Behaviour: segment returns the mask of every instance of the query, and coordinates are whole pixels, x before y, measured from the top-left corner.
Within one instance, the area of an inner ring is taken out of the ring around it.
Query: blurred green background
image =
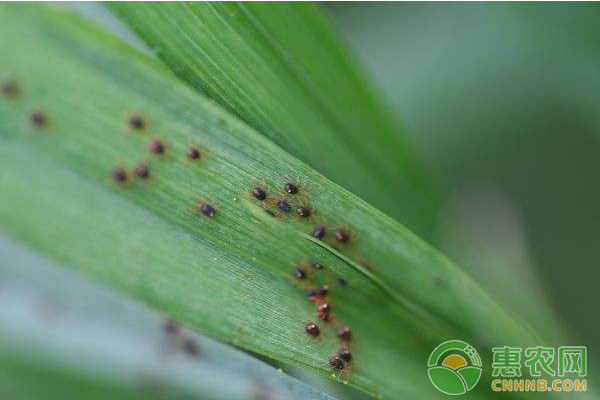
[[[600,6],[596,3],[371,3],[328,3],[327,8],[349,46],[354,51],[436,172],[446,191],[447,200],[440,216],[440,245],[447,254],[515,308],[537,308],[534,297],[543,297],[556,312],[572,343],[590,346],[590,357],[597,358],[600,341],[598,312],[600,267],[597,258],[600,247],[600,190],[598,175],[600,171],[600,23]],[[538,293],[523,289],[515,276],[528,280]]]

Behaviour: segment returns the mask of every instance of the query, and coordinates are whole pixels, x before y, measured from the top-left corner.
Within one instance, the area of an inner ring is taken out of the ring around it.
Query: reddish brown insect
[[[114,181],[118,183],[122,183],[126,181],[127,179],[127,172],[121,167],[117,167],[113,169],[111,173],[111,177]]]
[[[347,243],[350,239],[349,233],[343,228],[339,228],[334,230],[334,236],[335,240],[341,243]]]
[[[39,110],[38,110],[31,112],[29,119],[30,119],[30,123],[36,128],[42,128],[48,125],[48,118],[46,114]]]
[[[142,164],[139,165],[134,168],[134,173],[137,177],[144,178],[144,179],[149,177],[150,173],[150,172],[147,166]]]
[[[133,115],[129,117],[128,121],[128,125],[130,129],[135,130],[141,130],[145,128],[146,123],[143,117],[142,117],[138,115]]]
[[[308,322],[305,327],[305,331],[310,335],[314,337],[315,337],[319,336],[320,332],[320,330],[318,326],[314,323],[312,322]]]
[[[320,319],[324,321],[328,321],[332,318],[330,312],[331,308],[329,304],[326,302],[322,302],[324,303],[318,303],[317,306],[317,314]]]
[[[317,305],[317,311],[319,314],[324,313],[329,313],[331,309],[331,307],[328,302],[324,302]]]
[[[337,337],[343,340],[348,341],[351,339],[351,332],[349,328],[345,326],[337,329]]]
[[[191,147],[187,150],[187,151],[186,155],[188,159],[193,160],[200,158],[200,152],[197,148]]]
[[[164,324],[164,329],[167,334],[175,334],[179,333],[180,329],[180,327],[178,323],[171,318],[167,318]]]
[[[165,147],[163,143],[161,141],[157,140],[154,140],[150,143],[149,148],[150,152],[152,152],[154,154],[163,154],[165,151]]]
[[[10,80],[3,82],[1,86],[1,91],[4,96],[8,98],[14,98],[18,96],[19,91],[17,83],[11,80]]]

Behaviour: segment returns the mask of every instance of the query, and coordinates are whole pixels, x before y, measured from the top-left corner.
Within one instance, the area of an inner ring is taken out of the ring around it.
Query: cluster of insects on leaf
[[[334,325],[339,345],[337,352],[329,356],[327,365],[334,370],[346,374],[349,372],[353,356],[350,346],[352,337],[350,328],[343,324],[339,320],[334,314],[330,296],[332,289],[327,285],[316,285],[312,283],[316,274],[327,274],[326,268],[319,262],[315,260],[300,264],[291,271],[291,275],[296,279],[300,286],[305,289],[307,299],[314,304],[316,320],[319,320],[321,324]],[[317,322],[312,321],[308,321],[305,326],[305,332],[310,336],[314,338],[321,337],[322,331]],[[340,276],[336,280],[338,287],[342,288],[346,286],[346,282]]]
[[[290,178],[275,191],[271,192],[265,184],[253,185],[249,192],[252,199],[261,204],[266,213],[274,217],[295,216],[297,220],[311,224],[308,232],[312,238],[322,241],[326,240],[334,246],[349,244],[357,238],[347,227],[340,225],[329,228],[309,204],[305,186]],[[307,283],[305,287],[307,299],[314,304],[315,316],[319,324],[334,325],[339,348],[328,357],[327,364],[332,369],[345,373],[349,371],[353,358],[351,347],[352,334],[349,328],[343,324],[335,317],[330,299],[331,289],[328,285],[313,286],[310,282],[312,276],[325,270],[324,265],[312,259],[308,264],[297,266],[292,272],[294,279]],[[115,166],[110,172],[110,179],[119,186],[127,184],[131,179],[148,180],[154,176],[148,161],[138,163],[130,171],[121,165]],[[165,333],[176,338],[183,352],[191,356],[197,356],[200,351],[198,344],[186,335],[183,329],[173,319],[166,319],[164,326]],[[148,132],[148,121],[141,115],[136,113],[126,117],[126,131],[136,133]],[[35,108],[28,116],[29,124],[33,129],[42,130],[50,126],[51,120],[45,112]],[[153,157],[163,157],[169,152],[169,148],[162,140],[152,137],[146,146],[149,160]],[[20,95],[20,89],[16,81],[4,81],[0,86],[0,92],[4,98],[15,99]],[[200,147],[196,144],[189,146],[183,156],[187,162],[194,163],[204,159],[204,154]],[[217,206],[203,199],[195,207],[198,213],[207,218],[213,218],[217,212]],[[322,330],[316,322],[310,321],[305,324],[305,333],[314,338],[322,336]],[[347,284],[344,278],[337,276],[334,280],[339,288],[344,288]]]

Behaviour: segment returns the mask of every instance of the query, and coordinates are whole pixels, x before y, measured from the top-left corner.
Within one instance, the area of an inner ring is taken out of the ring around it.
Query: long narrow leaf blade
[[[0,290],[2,302],[0,311],[0,395],[14,400],[34,398],[59,399],[75,397],[79,399],[144,398],[150,395],[154,398],[194,398],[222,400],[268,398],[287,399],[332,399],[240,351],[189,331],[170,320],[87,282],[72,276],[0,236]],[[26,384],[20,384],[19,379],[24,379]]]
[[[202,92],[206,93],[294,155],[402,222],[418,233],[432,240],[436,203],[431,183],[406,139],[391,117],[368,89],[352,60],[346,53],[317,7],[311,3],[173,2],[168,4],[111,2],[110,7],[148,43],[174,72]]]

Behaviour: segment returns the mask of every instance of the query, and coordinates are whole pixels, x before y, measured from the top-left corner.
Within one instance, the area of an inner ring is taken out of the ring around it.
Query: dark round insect
[[[314,238],[321,239],[325,236],[326,232],[326,230],[325,226],[317,226],[319,227],[315,227],[311,233],[311,234]]]
[[[328,302],[327,304],[326,302],[318,305],[317,306],[317,311],[319,314],[324,313],[328,313],[331,311],[331,307]]]
[[[346,362],[350,362],[352,359],[352,354],[350,350],[348,349],[343,349],[339,351],[338,356],[343,360]]]
[[[129,128],[135,130],[142,130],[145,126],[146,125],[145,121],[141,116],[137,115],[132,115],[134,116],[129,117],[128,122]]]
[[[193,356],[197,356],[198,355],[200,350],[198,344],[193,339],[187,338],[189,339],[186,339],[183,345],[183,348],[186,354]]]
[[[316,294],[319,296],[324,296],[328,294],[329,287],[326,285],[324,285],[322,286],[316,290]]]
[[[283,212],[288,212],[291,210],[291,206],[290,205],[287,201],[283,200],[279,200],[277,203],[277,208]]]
[[[1,90],[2,94],[8,98],[15,98],[18,94],[19,91],[16,82],[10,80],[2,83],[1,88]]]
[[[150,172],[147,166],[145,165],[137,165],[134,170],[134,174],[138,177],[142,178],[146,178],[149,177],[150,173]]]
[[[345,365],[343,359],[336,355],[334,355],[329,357],[329,365],[334,368],[341,370],[344,369]]]
[[[112,179],[116,182],[121,183],[125,182],[127,179],[127,172],[121,167],[117,167],[112,170],[111,175]]]
[[[37,128],[41,128],[47,125],[48,123],[48,119],[46,115],[43,112],[39,111],[35,111],[31,113],[30,117],[30,121],[33,126]]]
[[[306,273],[303,269],[299,268],[295,268],[292,272],[292,274],[295,278],[300,279],[305,279],[306,277]]]
[[[203,203],[199,205],[199,209],[202,214],[208,217],[212,217],[214,216],[216,211],[214,207],[211,205],[207,203]]]
[[[267,195],[266,191],[260,187],[255,187],[252,191],[252,196],[256,198],[258,200],[262,201],[266,199]]]
[[[289,194],[294,194],[298,193],[298,187],[294,184],[289,182],[284,185],[284,190]]]
[[[343,229],[341,228],[339,228],[334,231],[334,236],[337,242],[344,243],[348,242],[349,238],[349,236],[347,232]]]
[[[297,208],[297,213],[299,217],[305,218],[309,217],[311,213],[310,209],[307,208],[303,206],[301,206]]]
[[[312,260],[311,259],[310,264],[314,269],[323,269],[323,266],[318,262],[314,260]]]
[[[165,322],[164,327],[165,332],[168,334],[175,334],[179,332],[180,327],[172,318],[168,318]]]
[[[158,140],[154,140],[150,143],[149,148],[149,149],[152,153],[157,154],[163,154],[165,151],[165,147],[163,143]]]
[[[342,339],[347,341],[351,339],[351,332],[349,328],[345,326],[337,329],[337,334],[338,338]]]
[[[194,160],[200,158],[200,152],[197,148],[191,147],[187,150],[187,151],[186,155],[188,159]]]
[[[308,298],[313,298],[325,296],[328,294],[329,289],[327,285],[324,285],[316,289],[311,289],[306,292]]]
[[[337,279],[337,283],[341,286],[345,286],[347,285],[347,281],[343,278],[341,278],[341,277]]]
[[[318,326],[314,323],[312,322],[308,322],[305,327],[305,331],[310,335],[314,337],[315,337],[319,336],[320,332],[320,330]]]

